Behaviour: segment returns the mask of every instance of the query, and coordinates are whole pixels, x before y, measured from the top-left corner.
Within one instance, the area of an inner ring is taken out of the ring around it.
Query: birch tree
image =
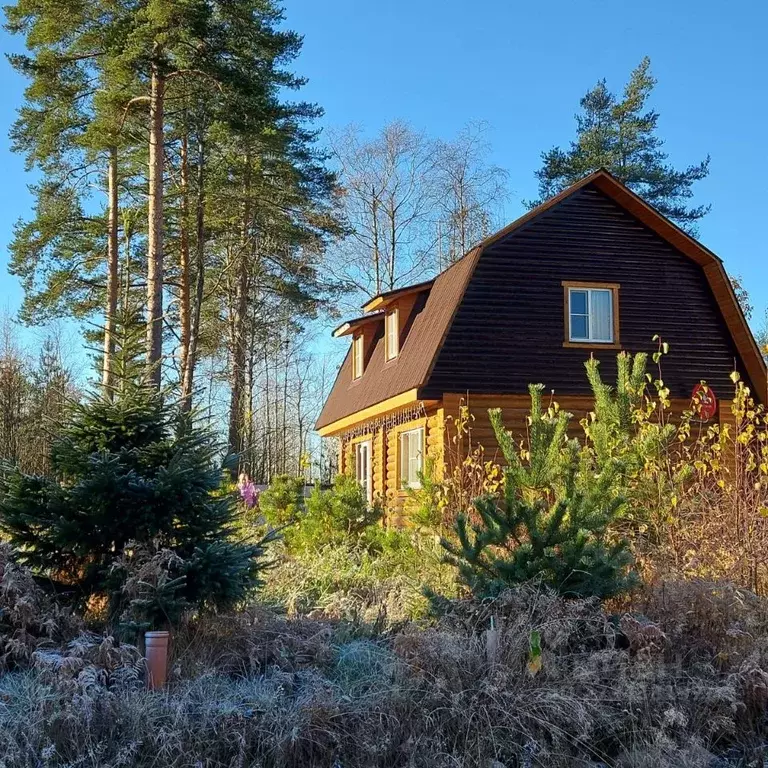
[[[438,144],[400,120],[387,125],[371,139],[365,138],[360,128],[352,126],[331,136],[332,155],[339,168],[343,208],[349,235],[332,263],[333,274],[353,292],[373,295],[419,279],[429,273],[438,240],[435,224],[437,201],[435,182]]]
[[[358,305],[361,296],[370,296],[430,277],[458,259],[498,224],[507,194],[507,173],[489,162],[490,146],[485,139],[485,124],[470,124],[451,140],[437,140],[417,131],[402,121],[394,121],[368,139],[357,126],[351,126],[331,136],[332,156],[339,170],[342,208],[348,233],[335,252],[330,264],[334,275],[347,287],[350,299]]]
[[[437,156],[438,160],[436,166],[438,246],[438,270],[445,268],[460,258],[481,240],[503,225],[501,217],[507,196],[508,172],[488,161],[491,149],[486,137],[487,125],[483,123],[468,124],[455,139],[440,144]]]

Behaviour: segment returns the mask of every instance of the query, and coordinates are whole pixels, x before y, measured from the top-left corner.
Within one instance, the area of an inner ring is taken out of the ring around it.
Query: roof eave
[[[434,279],[426,281],[390,291],[377,294],[362,306],[363,312],[369,312],[384,309],[398,299],[410,294],[427,290],[433,285]]]
[[[339,338],[354,332],[358,329],[372,322],[380,320],[382,316],[382,312],[379,312],[368,315],[352,319],[344,322],[332,331],[332,338]]]
[[[322,423],[322,414],[315,426],[316,430],[321,437],[329,437],[340,433],[361,422],[382,416],[414,403],[421,402],[426,407],[431,406],[439,401],[433,400],[425,401],[421,400],[419,388],[412,388],[372,405],[348,415],[327,423]]]

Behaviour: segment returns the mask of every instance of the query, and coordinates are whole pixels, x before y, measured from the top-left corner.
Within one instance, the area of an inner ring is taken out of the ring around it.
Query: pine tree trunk
[[[254,413],[255,365],[255,352],[253,326],[252,317],[249,317],[249,337],[247,347],[247,359],[246,394],[244,398],[247,404],[247,410],[248,418],[244,428],[245,440],[250,449],[246,461],[247,470],[252,480],[254,475],[254,457],[253,448],[255,440]]]
[[[204,144],[201,137],[198,142],[196,218],[196,268],[195,291],[190,330],[189,347],[182,373],[182,410],[187,413],[191,410],[195,368],[196,364],[200,330],[201,309],[204,296],[205,266],[204,260],[205,250],[205,205],[204,182]]]
[[[242,429],[244,413],[244,404],[246,364],[246,338],[245,329],[247,309],[247,261],[242,249],[238,256],[234,309],[232,328],[232,349],[231,392],[229,422],[229,449],[231,453],[238,453],[242,451]]]
[[[147,266],[147,377],[152,386],[159,390],[161,382],[161,363],[162,355],[164,258],[163,249],[163,186],[164,164],[164,93],[165,81],[156,61],[152,65],[150,100],[149,173]]]
[[[105,396],[111,400],[113,396],[113,362],[115,351],[115,325],[117,313],[119,284],[118,261],[118,214],[117,147],[111,147],[109,154],[107,179],[108,191],[108,222],[107,245],[107,301],[105,309],[105,320],[103,345],[102,384]]]
[[[232,357],[231,384],[231,392],[228,435],[229,449],[231,453],[239,453],[243,450],[242,432],[244,409],[245,380],[247,351],[246,344],[246,335],[248,290],[248,261],[247,254],[250,249],[249,241],[251,221],[249,157],[246,153],[246,177],[244,183],[244,202],[242,226],[240,241],[236,257],[235,293],[231,331]]]
[[[185,388],[186,373],[190,351],[191,331],[191,289],[189,231],[189,177],[188,138],[185,132],[181,139],[180,158],[180,184],[181,188],[180,211],[179,275],[180,285],[179,294],[180,354],[180,376],[182,384],[181,398],[184,410],[189,412],[189,402],[192,396]]]
[[[282,414],[282,447],[281,468],[282,474],[286,474],[287,470],[287,455],[288,451],[287,442],[288,438],[287,415],[288,406],[287,401],[288,394],[289,358],[289,330],[288,319],[286,316],[286,321],[284,349],[284,370]]]
[[[269,366],[269,356],[266,338],[264,344],[265,384],[265,409],[266,413],[264,437],[265,473],[265,482],[271,482],[272,476],[272,460],[271,423],[270,385]]]
[[[132,268],[131,250],[132,242],[132,225],[128,218],[124,217],[123,224],[123,229],[124,237],[123,244],[124,252],[123,275],[123,293],[121,301],[121,312],[124,318],[125,322],[129,321],[131,305],[130,298],[131,290]]]
[[[129,380],[133,371],[130,370],[129,359],[130,354],[129,349],[133,347],[129,338],[134,331],[133,324],[134,314],[132,310],[131,289],[133,274],[133,265],[131,255],[132,249],[133,225],[129,217],[124,214],[123,219],[123,245],[122,290],[120,313],[123,323],[121,344],[122,348],[116,354],[116,358],[114,362],[118,367],[117,375],[119,379],[119,390],[123,395],[128,388]]]

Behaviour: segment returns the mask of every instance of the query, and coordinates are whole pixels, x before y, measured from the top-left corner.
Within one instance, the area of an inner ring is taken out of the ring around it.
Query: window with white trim
[[[355,443],[355,472],[357,481],[363,489],[366,498],[369,503],[372,501],[372,471],[371,452],[372,444],[370,440]]]
[[[568,339],[572,342],[597,343],[614,343],[614,289],[608,288],[568,287],[568,316],[569,320]]]
[[[399,312],[396,308],[386,313],[385,324],[385,356],[387,361],[391,360],[397,357],[399,353]]]
[[[400,488],[404,489],[411,488],[417,489],[421,487],[420,475],[423,471],[424,427],[413,429],[401,432],[399,436],[399,468]]]
[[[364,339],[362,334],[354,336],[352,344],[352,371],[353,379],[358,379],[363,375],[364,357]]]

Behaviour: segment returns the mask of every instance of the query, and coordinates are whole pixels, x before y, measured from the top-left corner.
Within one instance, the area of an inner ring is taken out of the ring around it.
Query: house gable
[[[502,393],[525,392],[529,382],[542,382],[548,390],[570,395],[591,394],[582,363],[592,350],[564,346],[565,330],[563,281],[576,281],[618,284],[621,348],[630,351],[653,351],[655,333],[670,344],[671,353],[663,362],[662,376],[673,397],[688,397],[695,383],[705,378],[718,393],[731,392],[730,374],[735,366],[755,390],[703,267],[637,218],[593,183],[586,183],[530,219],[504,233],[485,246],[424,387],[425,397],[445,392]],[[601,360],[601,373],[607,381],[615,379],[615,349],[597,348],[593,353]]]
[[[352,381],[350,354],[346,357],[316,425],[321,434],[331,434],[373,410],[383,412],[407,393],[411,401],[440,399],[446,392],[522,393],[530,382],[539,381],[562,395],[589,394],[582,362],[591,351],[565,346],[564,283],[571,281],[619,285],[615,297],[620,308],[619,343],[599,351],[604,379],[614,378],[616,347],[632,351],[652,351],[654,334],[660,335],[673,348],[661,372],[674,397],[689,398],[693,384],[705,378],[720,394],[731,391],[730,374],[735,368],[743,375],[759,402],[767,401],[766,367],[720,260],[603,169],[591,174],[485,240],[432,281],[373,297],[363,310],[383,310],[393,300],[415,292],[418,296],[398,359],[385,361],[384,340],[379,336],[362,379]]]

